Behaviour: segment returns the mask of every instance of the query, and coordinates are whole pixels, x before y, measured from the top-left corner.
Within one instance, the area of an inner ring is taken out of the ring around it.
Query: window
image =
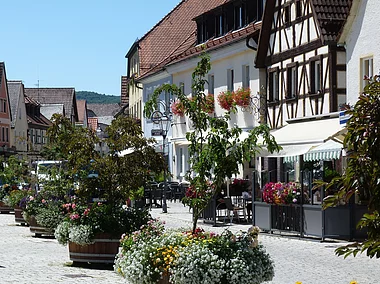
[[[3,101],[3,112],[6,113],[7,111],[7,107],[6,102],[8,101],[4,100]]]
[[[227,90],[229,91],[233,91],[234,89],[234,70],[232,69],[228,69],[227,72]]]
[[[205,42],[208,39],[207,34],[207,22],[205,21],[203,22],[199,22],[197,26],[197,30],[198,44],[201,43]]]
[[[7,128],[5,129],[6,133],[6,142],[9,142],[9,128]]]
[[[300,0],[296,0],[295,5],[296,3],[296,18],[299,19],[302,15],[302,4]]]
[[[291,64],[287,66],[287,99],[295,98],[297,94],[297,86],[298,88],[297,79],[297,65],[295,64]]]
[[[249,65],[243,65],[242,68],[242,86],[245,90],[245,88],[249,88],[250,86],[250,70]]]
[[[284,6],[284,24],[286,25],[290,25],[291,19],[291,7],[289,3],[288,5]]]
[[[225,17],[224,18],[223,14],[219,14],[221,15],[216,16],[216,30],[217,28],[216,32],[217,36],[222,36],[224,33]]]
[[[361,59],[361,83],[361,90],[363,90],[369,83],[369,81],[364,79],[371,78],[372,78],[373,74],[373,57],[367,57]]]
[[[312,60],[310,63],[310,93],[314,94],[321,93],[322,91],[322,71],[321,60],[317,59],[316,60]]]
[[[269,101],[272,102],[279,101],[279,83],[278,68],[274,68],[269,70]]]
[[[2,141],[5,142],[5,129],[6,128],[2,127]]]
[[[234,17],[235,23],[234,22],[235,29],[242,28],[245,24],[245,10],[243,6],[236,6],[235,9]]]
[[[214,78],[214,76],[215,75],[211,74],[209,75],[208,76],[208,94],[215,94]]]

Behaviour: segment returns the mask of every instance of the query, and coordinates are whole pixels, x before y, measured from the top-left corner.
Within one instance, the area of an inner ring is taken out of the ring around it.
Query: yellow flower
[[[358,282],[356,281],[351,281],[350,284],[358,284]]]
[[[294,284],[302,284],[302,282],[300,281],[298,281]]]

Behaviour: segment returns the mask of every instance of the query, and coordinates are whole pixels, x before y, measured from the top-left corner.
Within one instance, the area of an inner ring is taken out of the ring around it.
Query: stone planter
[[[5,204],[4,202],[0,201],[0,213],[9,214],[12,210],[13,212],[13,208],[10,207]]]
[[[69,242],[69,252],[70,260],[74,263],[96,263],[113,264],[116,256],[119,250],[120,238],[116,239],[112,238],[110,234],[99,233],[95,235],[94,244],[91,244],[82,246],[75,243]]]
[[[31,216],[29,220],[30,232],[35,234],[36,237],[47,236],[54,236],[54,231],[51,230],[38,224],[34,216]]]
[[[22,224],[20,225],[26,226],[27,224],[27,223],[23,217],[23,209],[17,206],[16,205],[14,209],[15,217],[15,222],[18,224]]]

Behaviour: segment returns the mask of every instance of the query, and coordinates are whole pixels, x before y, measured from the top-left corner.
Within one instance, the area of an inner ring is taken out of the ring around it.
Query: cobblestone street
[[[124,279],[111,270],[103,270],[74,267],[70,266],[68,248],[57,243],[56,239],[48,238],[35,238],[30,232],[28,227],[16,225],[14,221],[14,215],[0,213],[0,283],[102,283],[126,283]],[[266,248],[275,262],[275,278],[267,284],[294,284],[297,280],[305,284],[347,284],[355,280],[359,284],[379,284],[380,261],[376,259],[369,259],[363,255],[345,259],[335,256],[334,249],[342,243],[332,242],[321,242],[314,240],[301,240],[297,238],[289,238],[272,235],[261,234],[259,240]],[[166,227],[191,227],[191,213],[181,204],[168,202],[168,214],[163,214],[161,208],[153,208],[151,212],[154,217],[159,217],[166,222]],[[214,227],[204,224],[201,219],[198,224],[208,230],[220,232],[227,228],[233,231],[246,230],[250,227],[246,224],[218,227]]]

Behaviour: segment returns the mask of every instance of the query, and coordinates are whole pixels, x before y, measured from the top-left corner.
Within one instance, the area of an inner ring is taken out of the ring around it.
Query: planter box
[[[272,225],[272,229],[282,231],[298,232],[301,233],[301,205],[272,205],[271,210],[272,210],[271,217]]]
[[[54,236],[54,231],[51,230],[38,224],[34,216],[31,216],[29,221],[30,231],[30,232],[35,234],[36,237],[49,236]]]
[[[27,224],[27,223],[23,217],[23,210],[19,207],[17,205],[14,209],[15,217],[15,222],[22,225],[26,226]]]
[[[254,225],[258,226],[261,229],[266,231],[270,231],[272,229],[271,222],[271,205],[263,202],[253,202],[254,204],[254,211],[253,213]]]
[[[9,214],[12,210],[13,212],[13,208],[10,207],[6,205],[5,204],[4,202],[0,201],[0,213]]]
[[[70,260],[74,263],[78,262],[83,263],[96,263],[113,264],[116,256],[119,250],[120,238],[118,239],[111,238],[111,235],[103,233],[100,233],[95,236],[94,242],[96,243],[82,246],[75,243],[69,242],[69,252]]]
[[[322,237],[323,237],[323,222],[322,224],[323,212],[321,206],[317,205],[303,205],[304,223],[304,234],[309,236]]]

